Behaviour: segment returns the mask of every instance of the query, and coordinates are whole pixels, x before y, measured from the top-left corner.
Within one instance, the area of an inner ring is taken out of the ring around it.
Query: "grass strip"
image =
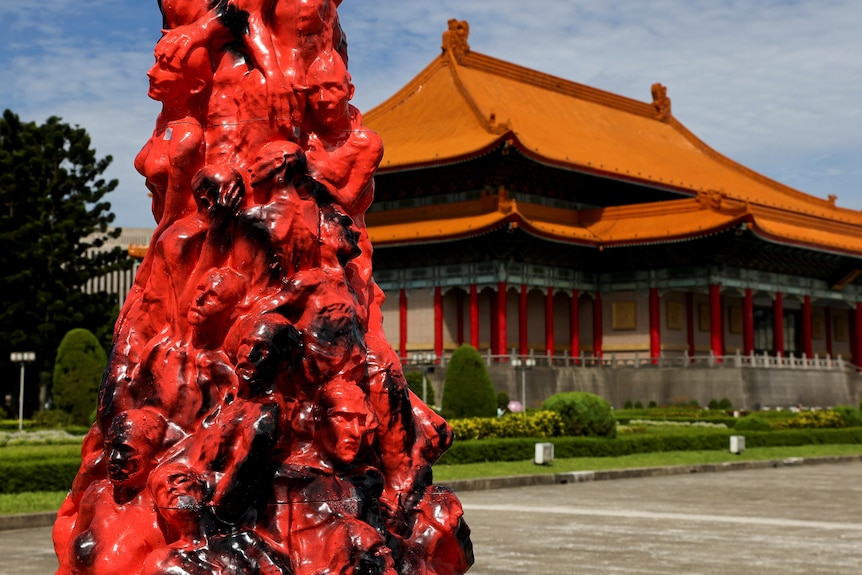
[[[555,459],[551,465],[537,465],[530,460],[503,462],[489,462],[434,466],[434,482],[439,483],[454,480],[525,475],[560,473],[575,471],[593,471],[630,468],[705,464],[747,460],[751,461],[781,459],[796,457],[820,457],[850,455],[862,455],[862,444],[828,444],[785,447],[773,447],[751,448],[738,455],[725,451],[714,450],[643,453],[614,457],[587,457]]]
[[[46,492],[27,492],[11,494],[0,494],[0,515],[18,514],[57,511],[65,498],[67,491],[48,491]]]
[[[614,469],[706,464],[748,460],[777,460],[795,457],[805,458],[852,455],[862,455],[862,444],[829,444],[782,447],[750,448],[738,455],[723,451],[683,451],[635,454],[616,457],[591,457],[555,459],[551,465],[536,465],[531,460],[507,462],[493,462],[450,465],[435,465],[434,478],[436,484],[454,480],[493,477],[558,473],[573,471],[596,471]],[[56,511],[66,495],[67,491],[47,491],[10,494],[0,494],[0,514],[12,514]]]

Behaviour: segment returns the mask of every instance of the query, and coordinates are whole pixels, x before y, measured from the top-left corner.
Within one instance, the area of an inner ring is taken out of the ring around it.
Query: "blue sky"
[[[712,147],[744,165],[816,197],[837,194],[839,206],[862,210],[862,2],[855,0],[476,0],[344,0],[339,12],[349,41],[350,67],[357,90],[353,103],[364,112],[386,99],[439,54],[440,38],[449,18],[467,19],[471,29],[469,42],[472,50],[647,102],[652,82],[666,84],[676,118]],[[130,227],[154,226],[142,177],[135,172],[131,162],[153,128],[160,105],[148,99],[146,75],[162,21],[155,0],[0,0],[0,108],[10,108],[24,119],[41,122],[53,114],[89,130],[98,154],[115,157],[108,175],[121,181],[109,198],[119,226]]]

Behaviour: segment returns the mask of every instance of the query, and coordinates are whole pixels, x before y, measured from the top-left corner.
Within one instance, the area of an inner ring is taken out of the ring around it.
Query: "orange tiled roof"
[[[463,161],[509,142],[528,157],[567,169],[593,173],[692,195],[711,193],[744,206],[768,237],[862,255],[862,212],[836,207],[834,197],[824,200],[796,190],[761,175],[729,159],[707,146],[673,117],[664,86],[653,85],[653,103],[641,102],[472,52],[467,43],[467,23],[450,21],[441,54],[396,94],[364,115],[364,123],[380,134],[386,147],[378,174]],[[681,222],[677,216],[662,213],[676,202],[664,202],[653,208],[631,206],[641,214],[625,224],[643,228],[636,220],[649,212],[649,230],[633,231],[641,238],[654,234],[664,237],[722,225],[728,217],[701,208]],[[406,221],[375,228],[372,237],[383,243],[427,236],[430,231],[414,229]],[[450,223],[438,222],[441,235],[487,225],[487,221],[461,215]],[[544,222],[535,229],[564,241],[576,241],[581,232],[558,223]],[[597,221],[590,233],[602,230],[613,241],[613,221]],[[389,222],[397,221],[398,213],[389,212]],[[525,221],[533,207],[523,206]],[[616,209],[601,210],[604,219]]]
[[[380,247],[440,242],[484,234],[506,226],[518,226],[528,233],[553,241],[603,248],[669,242],[706,236],[733,228],[746,229],[766,239],[808,247],[839,254],[859,255],[862,244],[862,227],[827,219],[789,213],[785,211],[734,200],[718,192],[702,192],[698,197],[661,202],[576,211],[518,202],[501,189],[498,193],[486,196],[479,200],[399,210],[368,213],[367,220],[370,238],[375,246]]]

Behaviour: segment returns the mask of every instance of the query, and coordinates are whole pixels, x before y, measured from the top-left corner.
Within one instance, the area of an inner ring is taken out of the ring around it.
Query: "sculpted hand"
[[[195,46],[196,42],[190,26],[186,25],[169,30],[164,30],[164,35],[155,48],[157,60],[164,60],[170,62],[181,62]]]

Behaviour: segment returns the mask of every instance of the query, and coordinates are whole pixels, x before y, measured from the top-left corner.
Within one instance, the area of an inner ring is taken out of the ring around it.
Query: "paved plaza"
[[[473,533],[476,560],[471,575],[669,574],[706,575],[733,573],[755,573],[759,575],[828,574],[857,571],[862,565],[862,463],[851,463],[789,466],[773,468],[502,489],[458,493]],[[50,527],[0,532],[0,575],[52,575],[56,566],[50,542]]]

